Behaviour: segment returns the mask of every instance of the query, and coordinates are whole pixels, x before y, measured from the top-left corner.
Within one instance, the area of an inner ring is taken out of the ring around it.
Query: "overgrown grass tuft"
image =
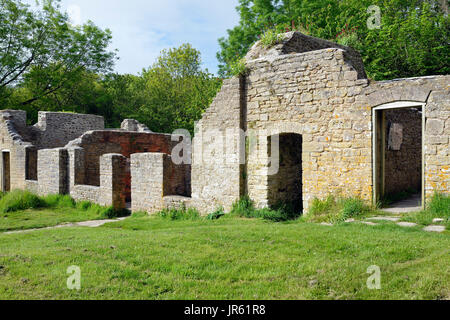
[[[238,201],[233,204],[230,214],[235,215],[242,217],[249,218],[263,218],[261,219],[277,222],[293,220],[299,217],[300,213],[295,210],[294,207],[289,204],[284,203],[280,203],[272,208],[256,209],[252,200],[248,196],[244,196]]]
[[[362,199],[356,198],[337,198],[333,196],[329,196],[324,200],[314,199],[309,210],[306,218],[308,221],[333,223],[342,222],[348,219],[363,216],[371,212],[373,209],[365,203]]]
[[[276,29],[272,29],[265,31],[263,35],[261,37],[260,41],[263,47],[268,48],[269,48],[279,43],[281,43],[284,37],[283,34],[278,33]]]
[[[0,200],[0,213],[5,213],[29,209],[36,209],[45,206],[45,202],[40,198],[36,195],[28,191],[20,190],[15,190],[8,193],[3,196]]]
[[[187,208],[183,206],[184,207],[182,207],[178,209],[173,208],[171,209],[165,209],[158,213],[158,216],[164,219],[175,220],[197,220],[201,219],[201,216],[198,210],[191,208]]]
[[[55,194],[53,195],[49,195],[42,197],[41,198],[43,202],[43,206],[45,207],[52,208],[75,208],[76,204],[73,198],[72,198],[68,195],[59,195]]]
[[[240,58],[230,63],[230,70],[232,75],[235,76],[242,76],[246,74],[248,70],[247,65],[246,67],[246,62],[245,58]]]

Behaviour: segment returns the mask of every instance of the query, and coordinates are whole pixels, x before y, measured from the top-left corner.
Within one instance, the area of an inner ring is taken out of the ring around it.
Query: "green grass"
[[[317,222],[338,223],[351,218],[360,218],[368,216],[368,215],[377,213],[377,210],[368,205],[362,200],[358,198],[337,198],[333,196],[329,196],[324,200],[314,199],[306,217],[307,221]]]
[[[449,233],[433,234],[391,225],[368,226],[357,224],[341,224],[331,227],[296,221],[275,223],[257,219],[249,220],[228,215],[218,220],[172,220],[159,217],[133,217],[98,228],[71,228],[37,231],[26,234],[0,234],[0,299],[450,299],[449,249],[450,245]],[[73,265],[81,267],[81,291],[71,291],[66,288],[67,268]],[[369,290],[366,286],[368,266],[376,265],[381,268],[381,290]]]
[[[413,222],[418,224],[427,226],[433,224],[433,219],[440,218],[444,219],[444,224],[449,231],[450,229],[450,195],[435,194],[432,199],[427,209],[423,211],[415,212],[404,215],[403,221]]]
[[[0,200],[0,232],[38,228],[51,227],[61,224],[91,220],[108,219],[130,215],[128,210],[115,210],[111,207],[105,207],[85,201],[77,203],[68,195],[49,195],[44,197],[40,197],[27,191],[15,190],[4,195]]]

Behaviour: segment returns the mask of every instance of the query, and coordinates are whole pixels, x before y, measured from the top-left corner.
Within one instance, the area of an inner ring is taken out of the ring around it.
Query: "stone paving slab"
[[[402,227],[414,227],[419,226],[415,223],[407,222],[400,222],[396,224]]]
[[[432,226],[425,227],[423,230],[427,232],[434,232],[441,233],[445,231],[446,229],[446,227],[445,226],[441,226],[431,225]]]
[[[362,224],[364,224],[372,226],[376,226],[379,225],[373,222],[365,221],[361,221]]]
[[[99,227],[105,224],[113,222],[122,221],[127,218],[118,218],[118,219],[96,220],[88,221],[73,223],[69,223],[55,226],[42,228],[38,228],[23,230],[4,232],[4,234],[10,234],[29,233],[34,231],[43,230],[55,229],[73,227],[87,227],[94,228]]]
[[[389,217],[379,216],[377,217],[373,217],[366,219],[368,220],[385,221],[397,222],[402,218],[398,217]]]
[[[435,218],[437,219],[433,219],[433,223],[443,223],[444,221],[444,219],[440,218]]]

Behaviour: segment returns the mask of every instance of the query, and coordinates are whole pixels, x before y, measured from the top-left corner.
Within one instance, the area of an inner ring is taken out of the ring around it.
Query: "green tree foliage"
[[[110,72],[113,66],[116,53],[106,50],[111,40],[111,32],[107,30],[103,31],[90,22],[81,26],[74,26],[69,23],[68,15],[60,10],[59,0],[44,0],[37,3],[41,5],[39,10],[33,10],[19,0],[0,0],[0,104],[4,107],[26,107],[34,102],[44,98],[80,81],[86,72],[97,73]],[[26,93],[16,95],[13,88],[27,87]]]
[[[176,129],[182,128],[193,132],[194,122],[200,119],[202,114],[211,103],[221,85],[221,79],[216,78],[206,70],[202,70],[200,52],[187,43],[178,48],[163,50],[155,63],[149,68],[143,71],[142,76],[144,83],[144,102],[139,111],[137,118],[148,125],[150,129],[160,132],[171,132]]]
[[[244,56],[251,46],[266,30],[273,29],[279,32],[297,30],[309,35],[334,41],[351,46],[360,51],[369,76],[376,80],[449,73],[449,51],[448,40],[450,27],[448,17],[442,10],[441,1],[435,0],[304,0],[241,0],[237,9],[240,15],[240,24],[228,32],[228,37],[219,39],[221,49],[217,56],[220,62],[219,73],[223,76],[231,75],[230,67],[237,60]],[[372,14],[366,10],[372,5],[378,5],[381,10],[381,28],[369,30],[366,23]]]

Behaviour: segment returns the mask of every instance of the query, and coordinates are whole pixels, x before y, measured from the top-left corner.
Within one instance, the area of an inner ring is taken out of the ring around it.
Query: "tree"
[[[0,0],[0,103],[3,107],[7,106],[16,107],[25,106],[56,92],[71,83],[76,83],[86,72],[99,73],[111,71],[113,66],[116,54],[107,50],[111,40],[111,32],[107,30],[103,31],[91,22],[80,26],[70,26],[68,15],[60,11],[59,0],[41,0],[41,9],[37,11],[32,10],[18,0]],[[16,95],[16,99],[10,99],[16,87],[26,86],[28,94],[24,100],[17,100],[20,96]]]
[[[334,41],[351,46],[360,51],[369,76],[377,80],[437,74],[449,74],[449,51],[448,40],[450,27],[448,17],[442,10],[441,1],[435,0],[326,0],[241,0],[237,9],[241,17],[239,25],[228,31],[228,37],[219,39],[220,50],[217,55],[219,62],[219,73],[223,76],[230,76],[230,65],[239,58],[243,57],[255,41],[268,29],[275,29],[279,32],[295,29],[309,35]],[[381,29],[368,30],[367,21],[371,14],[366,11],[372,4],[381,8]]]
[[[200,119],[202,114],[212,101],[221,85],[221,79],[216,78],[206,70],[202,71],[200,53],[189,44],[184,44],[178,48],[163,50],[155,63],[150,68],[143,70],[142,77],[145,84],[144,97],[145,102],[139,110],[137,118],[143,122],[153,131],[172,133],[174,129],[186,129],[193,133],[194,122]]]

